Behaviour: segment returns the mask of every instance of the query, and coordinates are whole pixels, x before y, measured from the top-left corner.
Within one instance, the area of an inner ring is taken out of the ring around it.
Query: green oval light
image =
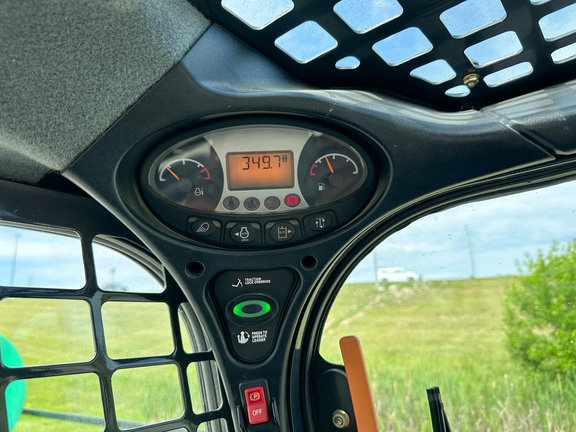
[[[265,301],[257,300],[249,300],[242,302],[238,303],[233,309],[233,313],[237,316],[243,318],[255,318],[263,316],[267,314],[271,309],[271,305]],[[258,306],[262,309],[260,311],[251,313],[245,312],[244,313],[243,309],[248,306]]]

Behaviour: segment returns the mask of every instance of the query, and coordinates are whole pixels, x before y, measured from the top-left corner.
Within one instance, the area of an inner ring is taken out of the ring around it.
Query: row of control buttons
[[[274,221],[266,223],[264,227],[264,237],[261,224],[256,222],[230,222],[226,224],[224,242],[228,244],[237,244],[257,247],[265,244],[270,245],[301,240],[305,236],[312,237],[322,233],[336,224],[335,216],[330,210],[304,218],[304,232],[302,231],[301,222],[295,219],[283,221]],[[196,237],[217,242],[220,242],[223,226],[221,222],[213,219],[201,219],[193,217],[188,220],[187,231]]]
[[[238,198],[234,196],[228,196],[223,201],[223,205],[227,210],[234,211],[240,206],[240,202]],[[261,205],[260,200],[255,197],[250,197],[245,199],[243,204],[245,209],[251,211],[255,211],[259,209]],[[270,196],[264,200],[264,206],[269,210],[275,210],[280,207],[281,201],[277,196]],[[288,207],[293,208],[297,207],[301,201],[300,197],[296,194],[289,194],[284,198],[284,202]]]

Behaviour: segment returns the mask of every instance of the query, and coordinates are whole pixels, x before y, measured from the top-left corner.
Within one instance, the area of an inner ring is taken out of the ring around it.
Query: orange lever
[[[349,386],[358,432],[378,432],[377,420],[368,378],[359,339],[355,336],[342,337],[339,342]]]

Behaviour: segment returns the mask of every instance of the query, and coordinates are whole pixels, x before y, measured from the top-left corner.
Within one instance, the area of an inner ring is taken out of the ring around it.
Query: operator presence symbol
[[[204,195],[204,191],[203,188],[195,188],[195,192],[193,193],[197,196],[201,196]]]
[[[250,337],[250,334],[247,332],[243,331],[237,336],[239,344],[245,344],[249,341]]]
[[[200,225],[200,227],[195,231],[198,233],[205,233],[209,230],[210,226],[208,222],[205,222]]]
[[[324,229],[326,225],[326,219],[321,217],[319,217],[315,219],[315,226],[319,229]]]
[[[284,226],[278,226],[277,230],[279,239],[287,239],[289,234],[293,232],[287,228],[289,227],[282,225]]]
[[[243,286],[243,284],[241,280],[239,278],[237,283],[232,285],[232,287],[238,288],[242,288]]]

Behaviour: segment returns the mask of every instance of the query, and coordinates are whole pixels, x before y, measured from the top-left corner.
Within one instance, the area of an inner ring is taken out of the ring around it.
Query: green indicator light
[[[249,300],[237,304],[233,309],[233,313],[237,316],[243,318],[255,318],[263,316],[267,314],[271,309],[271,305],[265,301],[255,300]],[[245,308],[249,308],[250,306],[254,306],[261,309],[254,312],[248,312],[244,311]]]

